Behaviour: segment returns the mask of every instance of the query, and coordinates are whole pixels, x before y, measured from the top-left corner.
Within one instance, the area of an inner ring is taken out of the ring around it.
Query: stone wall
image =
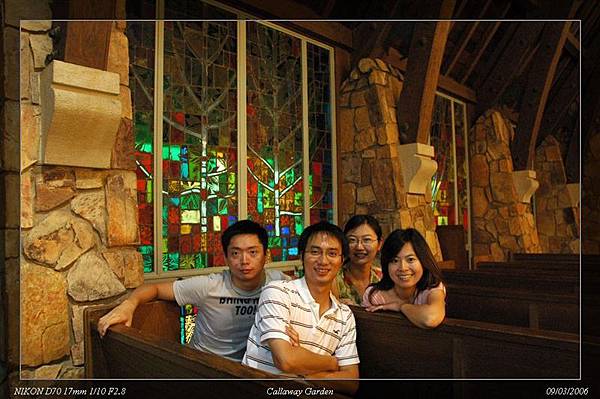
[[[591,129],[588,144],[582,146],[583,161],[582,166],[582,191],[581,208],[582,230],[582,252],[585,254],[600,254],[600,169],[598,166],[600,163],[600,129],[598,129],[599,122],[596,120],[593,125],[595,128]]]
[[[338,102],[339,107],[338,120],[340,127],[340,139],[338,146],[341,162],[341,176],[339,202],[340,223],[343,225],[353,214],[370,214],[377,218],[381,224],[385,236],[395,229],[413,227],[420,231],[426,239],[437,259],[441,261],[441,252],[435,229],[435,224],[429,198],[425,195],[408,193],[402,172],[402,161],[399,156],[399,136],[396,115],[396,104],[402,89],[403,76],[400,71],[378,59],[362,59],[341,87]]]
[[[143,283],[143,269],[141,255],[136,249],[139,239],[137,220],[136,181],[130,93],[128,86],[128,47],[124,22],[113,22],[108,57],[107,72],[56,61],[46,66],[46,57],[52,50],[52,42],[48,35],[51,21],[22,22],[20,37],[21,71],[21,237],[20,265],[21,299],[21,378],[77,378],[83,376],[83,312],[86,307],[115,300],[118,296]],[[89,137],[101,133],[103,142],[91,143]],[[86,124],[94,126],[92,130],[85,128]]]
[[[549,134],[536,150],[535,167],[537,178],[540,184],[535,196],[536,223],[541,247],[543,252],[556,253],[579,253],[578,207],[572,205],[577,205],[578,199],[572,199],[568,190],[565,170],[561,154],[559,142]]]
[[[509,144],[514,135],[514,131],[508,120],[504,118],[500,112],[492,109],[480,117],[469,133],[469,162],[471,193],[472,225],[472,248],[474,261],[488,260],[503,261],[508,259],[509,253],[514,252],[534,253],[541,252],[537,231],[530,203],[520,202],[513,180],[513,167]]]

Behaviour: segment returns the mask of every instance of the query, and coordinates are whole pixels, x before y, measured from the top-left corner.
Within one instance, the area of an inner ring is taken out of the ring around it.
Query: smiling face
[[[395,257],[390,262],[388,266],[390,278],[394,283],[396,287],[403,289],[411,289],[415,287],[423,275],[423,268],[416,254],[412,245],[409,241],[401,249]]]
[[[339,240],[332,236],[323,232],[319,232],[309,237],[303,256],[303,264],[305,276],[308,285],[329,286],[338,272],[342,264],[343,258],[342,253],[342,246]]]
[[[367,224],[365,223],[349,231],[346,235],[348,239],[350,251],[349,256],[351,264],[359,266],[370,265],[375,260],[377,253],[380,249],[382,244],[377,238],[376,232]]]
[[[232,237],[227,249],[227,254],[226,261],[231,272],[233,282],[237,287],[245,289],[253,288],[255,282],[257,287],[261,283],[262,279],[265,261],[265,251],[258,237],[253,234],[240,234]]]

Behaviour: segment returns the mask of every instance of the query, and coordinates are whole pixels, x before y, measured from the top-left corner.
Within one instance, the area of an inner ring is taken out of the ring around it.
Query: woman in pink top
[[[384,242],[381,252],[382,278],[378,283],[371,284],[364,293],[362,305],[367,311],[390,310],[402,312],[412,323],[422,328],[433,328],[438,326],[443,320],[445,316],[445,300],[446,292],[442,280],[441,272],[426,241],[417,230],[410,228],[403,230],[399,229],[392,232]]]

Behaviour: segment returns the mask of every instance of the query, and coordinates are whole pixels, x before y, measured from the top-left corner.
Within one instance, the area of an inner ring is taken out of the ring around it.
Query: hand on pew
[[[366,310],[370,312],[374,312],[382,310],[389,310],[399,312],[401,312],[402,305],[403,305],[409,302],[401,301],[403,302],[397,301],[399,302],[390,302],[385,304],[379,305],[372,305],[365,308]]]
[[[135,313],[136,306],[127,299],[101,318],[99,319],[98,324],[98,331],[101,337],[105,335],[107,330],[111,325],[118,324],[124,324],[128,327],[131,327],[134,311]]]

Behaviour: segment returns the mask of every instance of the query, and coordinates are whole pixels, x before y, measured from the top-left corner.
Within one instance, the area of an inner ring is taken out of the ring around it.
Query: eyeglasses
[[[337,251],[333,250],[324,252],[321,250],[316,249],[312,249],[308,251],[307,250],[307,255],[312,258],[321,258],[325,253],[325,256],[329,259],[334,260],[340,256],[342,255]]]
[[[352,237],[348,237],[348,242],[350,246],[357,246],[360,242],[365,247],[369,247],[374,245],[378,240],[374,239],[370,237],[356,238],[358,237],[350,236]]]

